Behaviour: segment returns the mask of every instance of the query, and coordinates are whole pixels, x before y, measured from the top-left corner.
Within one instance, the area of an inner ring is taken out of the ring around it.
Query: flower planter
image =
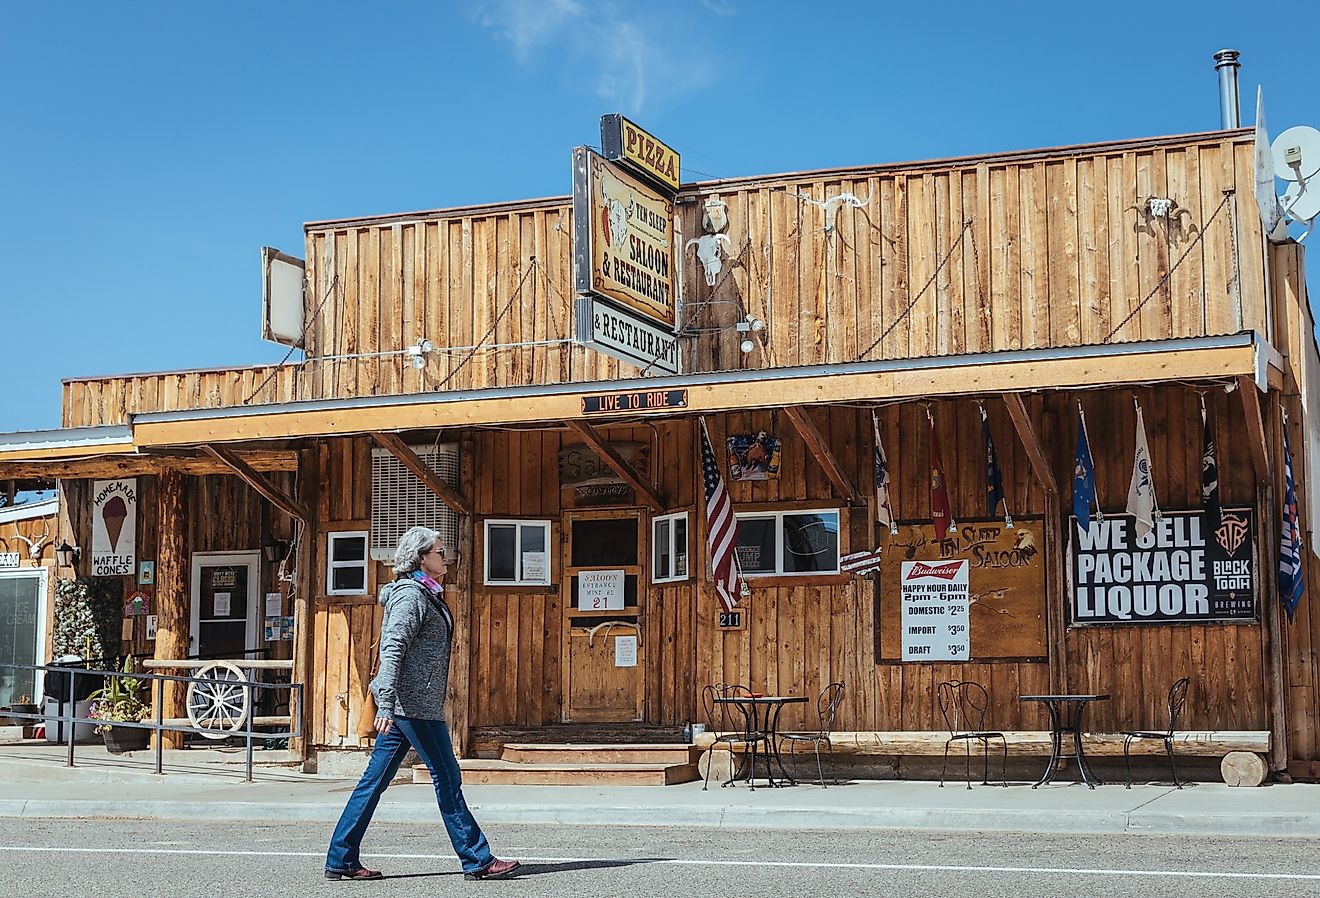
[[[119,754],[131,751],[138,751],[146,749],[150,740],[151,730],[144,728],[108,725],[103,725],[103,735],[105,746],[110,753]]]

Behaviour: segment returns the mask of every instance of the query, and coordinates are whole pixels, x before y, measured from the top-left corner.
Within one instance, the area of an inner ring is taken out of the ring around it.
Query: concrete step
[[[500,760],[525,764],[563,764],[620,765],[624,764],[671,765],[695,764],[703,751],[692,744],[569,744],[547,743],[510,743],[503,746],[500,756]]]
[[[486,759],[465,759],[460,761],[464,784],[496,785],[622,785],[632,786],[649,785],[662,786],[695,781],[701,777],[696,764],[528,764]],[[431,777],[424,764],[413,767],[413,783],[418,784],[431,784]]]

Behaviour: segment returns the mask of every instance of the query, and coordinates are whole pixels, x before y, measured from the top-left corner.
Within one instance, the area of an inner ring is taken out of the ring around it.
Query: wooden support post
[[[298,497],[312,513],[312,517],[296,530],[299,543],[295,548],[297,559],[294,604],[294,652],[292,681],[302,685],[301,700],[291,704],[291,719],[297,719],[301,737],[290,740],[290,749],[300,754],[304,772],[315,772],[315,757],[312,751],[312,703],[315,698],[312,687],[313,655],[315,648],[313,637],[315,609],[312,598],[316,590],[316,572],[320,570],[318,555],[320,529],[319,496],[321,472],[319,461],[319,447],[315,445],[301,453],[301,475],[299,479],[302,488]]]
[[[389,452],[455,513],[467,516],[471,514],[470,503],[441,479],[438,474],[395,434],[380,432],[372,432],[371,436],[378,444]]]
[[[157,521],[159,540],[156,562],[156,597],[157,631],[154,657],[158,660],[178,660],[189,656],[190,630],[189,558],[186,539],[187,528],[186,509],[186,476],[176,471],[162,472],[158,480]],[[184,717],[184,684],[160,681],[159,699],[164,719]],[[163,734],[162,743],[164,748],[183,748],[183,733],[170,732]]]
[[[639,475],[633,467],[619,455],[597,431],[585,422],[570,419],[564,422],[567,427],[583,439],[601,459],[635,490],[642,499],[655,511],[662,512],[666,510],[665,502],[651,483]]]
[[[1257,482],[1263,484],[1270,482],[1270,471],[1266,433],[1261,414],[1260,399],[1254,379],[1246,376],[1239,376],[1237,380],[1237,388],[1243,409],[1247,431],[1247,440],[1252,456]]]
[[[851,505],[857,501],[858,492],[839,464],[831,451],[827,442],[816,426],[806,408],[799,406],[786,406],[783,410],[796,429],[838,493],[840,497]]]
[[[307,510],[277,487],[262,474],[255,470],[230,449],[221,446],[207,445],[203,449],[227,466],[241,479],[281,510],[293,517],[304,522],[310,518]]]
[[[1032,423],[1020,396],[1014,393],[1003,394],[1003,401],[1030,462],[1035,476],[1049,495],[1057,496],[1058,487]]]
[[[453,574],[456,588],[445,594],[454,618],[454,630],[452,639],[448,694],[445,715],[451,734],[451,740],[459,757],[471,757],[471,704],[469,698],[473,693],[472,687],[473,603],[471,585],[476,561],[474,557],[474,525],[471,517],[462,519],[458,537],[459,558]],[[476,442],[470,434],[462,437],[460,445],[460,484],[469,490],[476,481],[474,453]]]

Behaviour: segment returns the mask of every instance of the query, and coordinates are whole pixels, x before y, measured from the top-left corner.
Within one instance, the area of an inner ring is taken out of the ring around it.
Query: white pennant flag
[[[1126,512],[1135,518],[1135,528],[1138,538],[1147,535],[1153,528],[1154,522],[1159,516],[1158,504],[1156,500],[1150,454],[1147,442],[1142,411],[1134,401],[1136,408],[1136,445],[1133,470],[1130,485]]]

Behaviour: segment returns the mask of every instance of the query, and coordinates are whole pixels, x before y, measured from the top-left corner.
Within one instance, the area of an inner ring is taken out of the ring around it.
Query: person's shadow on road
[[[513,875],[502,878],[508,880],[532,876],[583,870],[618,868],[663,861],[659,858],[638,858],[636,859],[616,859],[568,860],[561,862],[521,863]],[[382,879],[397,880],[416,878],[462,876],[462,872],[447,871],[407,874],[395,874],[385,875]]]

